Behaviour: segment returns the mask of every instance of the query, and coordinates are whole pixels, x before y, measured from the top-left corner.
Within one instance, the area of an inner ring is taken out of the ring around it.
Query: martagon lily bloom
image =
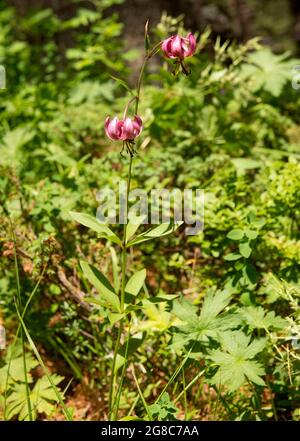
[[[134,147],[134,139],[139,136],[143,128],[142,122],[141,118],[136,114],[133,119],[127,117],[121,120],[116,117],[112,119],[109,117],[106,118],[105,123],[105,132],[108,137],[113,140],[119,140],[123,141],[123,150],[126,145],[127,152],[132,156],[133,156],[135,152]]]
[[[178,35],[174,35],[169,37],[162,42],[161,48],[167,58],[174,59],[175,61],[175,67],[173,73],[177,75],[180,65],[184,74],[187,75],[190,73],[187,69],[185,65],[183,60],[188,57],[190,57],[195,53],[196,47],[196,40],[195,36],[190,32],[187,37],[182,37]]]

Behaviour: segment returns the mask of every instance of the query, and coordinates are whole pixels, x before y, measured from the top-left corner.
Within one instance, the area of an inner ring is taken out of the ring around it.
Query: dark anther
[[[120,153],[122,157],[124,157],[123,152],[125,147],[126,147],[126,151],[128,155],[129,153],[132,158],[136,153],[135,147],[135,143],[134,140],[127,140],[123,142],[123,146],[121,151]]]
[[[186,66],[185,66],[183,61],[181,59],[180,63],[182,70],[183,73],[185,73],[183,74],[187,76],[190,75],[191,71],[186,68]]]

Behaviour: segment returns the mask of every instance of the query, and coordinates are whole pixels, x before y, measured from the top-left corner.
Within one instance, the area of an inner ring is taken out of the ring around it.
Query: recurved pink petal
[[[116,139],[120,140],[124,139],[122,137],[123,132],[123,128],[124,124],[123,120],[118,120],[117,122],[116,129],[116,133],[117,137]]]
[[[138,137],[141,132],[143,127],[142,125],[142,121],[141,118],[137,115],[136,114],[133,121],[134,131],[134,137]]]
[[[127,117],[124,121],[123,127],[122,138],[123,140],[127,140],[134,139],[134,128],[133,121],[129,118]]]
[[[181,59],[184,58],[184,51],[182,47],[182,38],[178,35],[176,35],[171,44],[171,51],[173,56]]]
[[[115,140],[119,139],[118,136],[118,118],[116,117],[111,120],[111,118],[109,117],[107,117],[105,123],[105,130],[106,134],[110,139]]]
[[[196,48],[196,39],[192,33],[189,33],[188,37],[187,38],[189,42],[189,48],[185,56],[188,57],[192,56],[195,52]]]
[[[120,120],[116,117],[112,119],[109,117],[106,118],[105,123],[105,132],[108,137],[113,140],[124,140],[122,141],[132,140],[140,134],[142,130],[142,122],[141,118],[136,114],[133,119],[127,117],[125,120]]]
[[[172,38],[173,37],[168,37],[170,38],[165,39],[162,43],[161,47],[163,51],[164,51],[166,55],[170,52],[170,45]]]
[[[173,55],[172,50],[172,43],[175,37],[176,36],[172,36],[163,41],[163,42],[161,47],[165,54],[168,58],[175,58],[177,57]]]
[[[111,118],[108,116],[107,116],[105,120],[105,131],[108,137],[108,135],[107,130],[110,123]]]
[[[190,32],[186,38],[175,35],[168,38],[163,41],[161,47],[166,57],[173,59],[179,59],[183,60],[186,57],[190,57],[195,53],[196,45],[196,40],[193,34]]]
[[[140,127],[141,129],[142,127],[142,119],[137,115],[134,116],[134,120]]]

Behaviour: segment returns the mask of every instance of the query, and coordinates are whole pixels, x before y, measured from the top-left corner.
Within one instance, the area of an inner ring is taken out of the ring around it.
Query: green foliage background
[[[141,244],[128,264],[129,272],[147,266],[147,282],[142,294],[143,313],[136,313],[130,357],[141,367],[139,376],[153,419],[244,419],[299,419],[300,345],[299,299],[300,253],[300,93],[291,87],[292,69],[300,63],[286,54],[275,55],[255,39],[243,45],[211,40],[206,30],[199,34],[199,52],[190,62],[193,73],[188,77],[172,78],[165,61],[148,77],[142,96],[140,111],[145,125],[134,166],[133,185],[140,188],[203,188],[205,192],[205,229],[200,235],[188,237],[182,231],[154,242]],[[104,137],[103,124],[106,115],[120,114],[128,100],[127,91],[111,75],[130,81],[127,63],[140,60],[136,50],[124,51],[121,36],[122,26],[115,15],[104,15],[107,8],[118,1],[95,1],[93,10],[77,7],[74,17],[61,21],[49,8],[31,12],[20,18],[14,9],[3,3],[0,9],[0,64],[6,65],[7,89],[1,90],[0,129],[0,315],[11,343],[17,324],[14,302],[16,287],[10,219],[16,235],[22,294],[25,303],[44,267],[44,275],[26,317],[31,336],[41,349],[53,372],[65,377],[66,398],[76,416],[76,403],[71,403],[79,384],[90,390],[97,390],[101,401],[107,396],[107,375],[113,342],[111,320],[103,306],[79,304],[73,292],[97,296],[83,275],[78,260],[85,259],[112,277],[116,256],[95,234],[71,220],[69,210],[96,213],[96,192],[103,187],[115,188],[119,180],[126,176],[127,160],[120,158],[119,147]],[[56,397],[48,390],[47,379],[36,372],[36,363],[29,357],[28,370],[32,372],[32,395],[35,401],[35,418],[41,415],[56,418]],[[18,374],[7,384],[3,379],[8,360],[3,357],[0,370],[0,394],[9,396],[9,418],[27,419],[22,380]],[[155,404],[155,398],[184,356],[188,358],[185,382],[191,381],[203,368],[206,372],[187,394],[187,403],[174,399],[180,391],[181,379]],[[129,375],[122,404],[123,413],[143,417],[144,409]],[[166,17],[152,33],[154,43],[182,25],[177,20]],[[92,406],[92,412],[82,418],[105,419],[104,403]],[[71,35],[70,44],[62,48],[57,42],[60,33]],[[40,402],[35,394],[38,382],[43,383]],[[56,385],[63,379],[55,375]]]

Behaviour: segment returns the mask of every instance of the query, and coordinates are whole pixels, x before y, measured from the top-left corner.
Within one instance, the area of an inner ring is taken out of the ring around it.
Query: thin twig
[[[89,312],[93,311],[92,310],[91,306],[86,302],[84,300],[86,294],[78,288],[76,287],[68,280],[66,275],[63,269],[60,267],[57,272],[58,279],[59,279],[62,284],[67,290],[74,300],[83,308]]]

